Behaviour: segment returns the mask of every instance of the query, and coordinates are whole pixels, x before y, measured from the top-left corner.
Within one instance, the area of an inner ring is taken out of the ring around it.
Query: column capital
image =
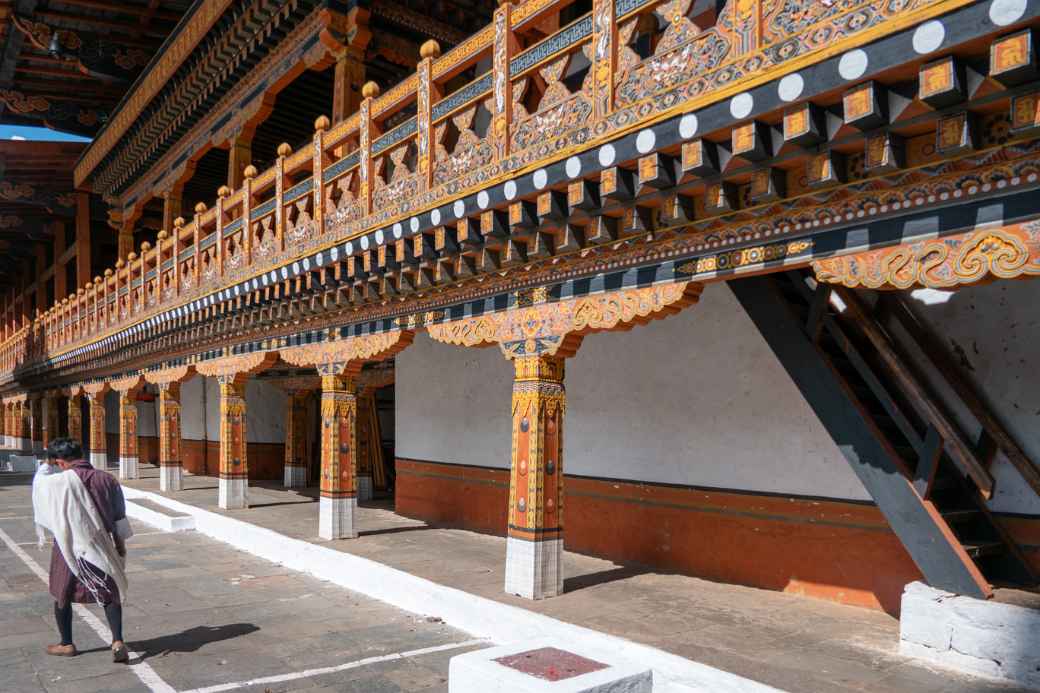
[[[207,361],[202,361],[195,364],[195,369],[200,375],[214,377],[223,385],[243,381],[251,374],[255,374],[268,368],[278,360],[278,352],[254,352],[246,354],[230,355]]]
[[[194,368],[190,365],[182,365],[151,371],[147,371],[143,373],[144,380],[149,383],[161,386],[182,382],[190,378],[194,373]]]

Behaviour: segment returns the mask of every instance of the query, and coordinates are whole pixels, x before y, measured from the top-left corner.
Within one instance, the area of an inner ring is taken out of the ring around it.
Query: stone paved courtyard
[[[453,655],[479,647],[464,633],[245,554],[196,533],[165,534],[138,523],[129,545],[130,596],[124,611],[125,639],[137,654],[130,667],[113,664],[105,643],[78,614],[73,625],[75,642],[84,654],[72,659],[48,657],[42,647],[57,640],[48,588],[25,558],[46,572],[50,551],[37,551],[31,518],[30,477],[2,475],[0,485],[0,537],[17,543],[21,556],[0,540],[0,691],[4,693],[77,693],[164,690],[310,691],[419,692],[447,691],[448,661]],[[159,683],[150,686],[138,676],[143,665],[150,667]],[[389,659],[389,655],[444,647],[439,651]],[[251,685],[246,682],[264,677],[294,677]],[[99,608],[89,608],[103,622]],[[332,666],[341,670],[320,672]]]
[[[82,656],[68,660],[45,656],[43,646],[56,640],[51,601],[40,575],[45,575],[50,551],[37,551],[31,519],[30,476],[3,474],[0,483],[0,692],[161,691],[165,692],[279,691],[447,692],[448,662],[453,655],[486,645],[465,633],[245,553],[197,533],[165,534],[138,522],[130,546],[131,595],[124,613],[127,644],[138,654],[130,668],[112,664],[103,640],[77,615],[73,628]],[[789,691],[912,691],[916,693],[1010,693],[1021,689],[924,667],[897,654],[898,622],[886,614],[811,599],[647,571],[567,552],[567,593],[554,599],[529,603],[501,592],[502,538],[428,526],[396,515],[378,501],[360,509],[361,538],[326,544],[477,595],[640,642]],[[314,542],[318,506],[308,494],[269,486],[249,491],[255,507],[227,514]],[[188,477],[178,500],[214,510],[215,482],[207,477]],[[155,491],[157,471],[146,465],[133,487]]]

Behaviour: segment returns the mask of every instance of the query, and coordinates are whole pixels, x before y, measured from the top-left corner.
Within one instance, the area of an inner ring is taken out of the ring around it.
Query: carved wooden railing
[[[148,318],[251,277],[259,277],[310,253],[379,228],[394,228],[389,243],[400,235],[399,221],[485,185],[675,113],[697,98],[725,98],[774,67],[782,68],[794,57],[803,65],[836,46],[863,43],[905,24],[917,9],[935,14],[966,3],[960,0],[907,0],[898,4],[899,17],[874,0],[852,0],[841,3],[807,3],[793,16],[782,3],[765,0],[734,0],[707,3],[709,10],[693,17],[694,0],[594,0],[592,11],[526,48],[520,49],[531,28],[555,17],[561,3],[553,0],[531,0],[500,5],[491,24],[443,56],[432,42],[424,46],[417,72],[380,96],[376,84],[366,84],[359,112],[332,127],[325,116],[316,121],[312,145],[295,153],[283,143],[271,168],[261,173],[248,166],[240,190],[219,189],[214,206],[198,205],[190,219],[180,219],[160,234],[154,247],[146,243],[79,291],[62,300],[0,346],[0,385],[27,363],[42,361],[104,338]],[[859,11],[866,20],[841,22]]]

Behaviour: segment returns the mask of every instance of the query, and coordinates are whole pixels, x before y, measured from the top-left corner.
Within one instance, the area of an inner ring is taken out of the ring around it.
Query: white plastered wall
[[[700,303],[672,317],[627,332],[591,335],[566,366],[567,412],[565,435],[565,468],[569,474],[609,478],[861,500],[869,498],[842,455],[726,285],[707,286]],[[497,348],[466,349],[439,344],[422,335],[396,359],[396,448],[399,457],[503,468],[509,467],[511,367]]]
[[[137,401],[138,422],[138,436],[155,437],[158,433],[157,404],[153,401]],[[119,393],[110,390],[105,395],[106,426],[106,432],[112,434],[118,434],[120,430],[119,405]]]
[[[190,440],[219,440],[220,423],[219,398],[219,386],[215,379],[196,376],[181,384],[181,414],[182,438]],[[285,426],[286,396],[283,390],[252,378],[246,386],[246,433],[248,442],[265,443],[285,443]]]

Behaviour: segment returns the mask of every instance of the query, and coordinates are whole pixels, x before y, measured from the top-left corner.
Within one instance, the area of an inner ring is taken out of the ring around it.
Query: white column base
[[[27,452],[31,450],[31,440],[23,438],[18,438],[18,449]]]
[[[138,458],[121,456],[119,460],[119,479],[130,480],[139,478],[138,465]]]
[[[319,537],[326,540],[350,538],[356,538],[357,534],[354,523],[357,498],[329,498],[322,496],[319,500]]]
[[[160,492],[176,492],[182,490],[182,467],[180,463],[173,464],[169,463],[160,463]]]
[[[505,592],[529,599],[540,599],[556,596],[563,593],[563,577],[562,562],[563,540],[559,539],[539,541],[529,541],[507,536],[507,549],[505,575]]]
[[[357,499],[362,502],[372,500],[374,494],[373,477],[370,475],[359,475],[357,478]]]
[[[302,488],[306,487],[306,482],[307,472],[306,467],[294,465],[285,465],[284,470],[284,488]]]
[[[248,508],[247,492],[248,488],[248,480],[244,478],[231,478],[233,479],[220,478],[218,481],[218,506],[222,509],[241,509]]]
[[[89,462],[95,469],[106,470],[107,468],[107,453],[103,452],[92,452],[89,453]]]

